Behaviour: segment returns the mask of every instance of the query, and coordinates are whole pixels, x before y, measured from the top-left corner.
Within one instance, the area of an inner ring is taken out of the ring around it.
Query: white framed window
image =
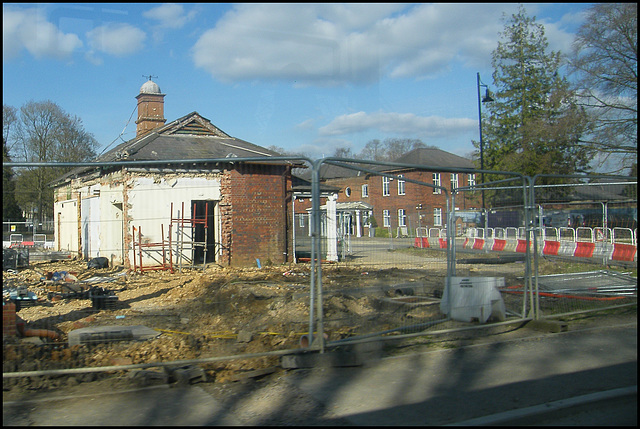
[[[382,195],[384,196],[388,196],[390,195],[389,190],[390,178],[385,176],[386,177],[382,177]]]
[[[382,212],[383,222],[383,226],[385,227],[389,227],[391,226],[390,219],[390,214],[389,210],[383,210]]]
[[[299,227],[303,228],[306,225],[305,220],[305,215],[299,215]]]
[[[399,209],[398,212],[398,226],[403,227],[407,226],[406,225],[406,217],[407,217],[404,209]]]
[[[433,173],[433,185],[436,186],[441,186],[441,174],[439,173]],[[437,188],[435,188],[433,192],[435,194],[441,194],[441,189]]]
[[[440,208],[434,208],[434,226],[442,226],[442,209]]]
[[[476,179],[475,174],[468,174],[468,186],[475,186],[476,184]]]
[[[451,173],[451,188],[454,189],[458,188],[459,186],[459,174],[457,173]]]
[[[398,182],[398,195],[405,195],[405,181],[403,180],[404,176],[403,175],[399,175]]]
[[[345,190],[345,195],[347,198],[351,197],[351,189],[350,187],[346,187]]]
[[[362,187],[362,197],[365,198],[369,197],[368,192],[368,184],[363,184]]]

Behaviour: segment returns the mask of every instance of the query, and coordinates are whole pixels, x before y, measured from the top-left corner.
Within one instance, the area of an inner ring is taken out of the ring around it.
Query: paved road
[[[637,324],[578,332],[569,332],[504,342],[408,355],[385,359],[365,369],[334,368],[294,374],[290,381],[327,405],[329,418],[343,418],[356,425],[394,424],[433,425],[450,424],[520,408],[524,408],[596,392],[637,385]]]
[[[603,420],[611,424],[637,424],[637,394],[630,390],[637,386],[637,319],[632,317],[613,326],[582,328],[570,326],[569,332],[551,334],[528,330],[526,337],[455,348],[433,350],[374,360],[361,367],[330,367],[291,371],[251,384],[236,384],[234,389],[226,390],[211,384],[200,384],[185,388],[156,387],[151,389],[82,396],[67,396],[64,391],[46,395],[35,394],[21,400],[3,402],[3,425],[170,425],[299,424],[352,425],[440,425],[470,422],[489,424],[509,424],[514,421],[526,424],[552,424]],[[583,407],[561,407],[576,397]],[[539,414],[540,409],[556,412]]]

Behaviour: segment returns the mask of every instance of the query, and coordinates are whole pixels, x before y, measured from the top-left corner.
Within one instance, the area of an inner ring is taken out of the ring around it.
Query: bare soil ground
[[[182,272],[155,271],[139,274],[121,268],[88,269],[86,261],[39,262],[16,273],[3,272],[3,291],[23,285],[38,296],[38,305],[22,308],[16,313],[28,329],[45,329],[56,333],[58,338],[44,342],[35,337],[3,337],[3,373],[12,372],[166,362],[218,356],[228,356],[299,348],[302,335],[307,333],[309,318],[309,267],[305,265],[236,269],[209,266],[206,270],[186,270]],[[323,266],[323,289],[329,293],[325,301],[326,327],[331,340],[337,340],[353,334],[345,320],[375,320],[377,330],[387,329],[393,321],[380,316],[381,301],[361,290],[374,289],[386,297],[393,297],[398,284],[421,285],[420,295],[437,297],[444,284],[445,268],[425,270],[410,268],[368,269],[360,267]],[[85,382],[105,383],[107,389],[132,383],[125,370],[104,373],[89,373],[66,376],[26,377],[3,379],[3,396],[9,397],[29,392],[72,387]],[[68,334],[75,329],[107,325],[146,326],[159,332],[156,338],[144,341],[68,346]],[[207,382],[222,383],[240,379],[238,375],[278,368],[279,356],[261,357],[203,364]],[[90,299],[64,297],[62,283],[44,280],[47,272],[71,272],[79,281],[72,283],[87,288],[95,284],[115,292],[118,298],[115,308],[95,310]],[[418,321],[438,314],[438,306],[416,308],[402,317]],[[523,264],[511,263],[500,266],[507,274],[507,285],[517,284]],[[482,275],[482,265],[458,264],[460,275]],[[496,331],[496,335],[514,330],[505,328]]]
[[[121,365],[194,359],[217,356],[227,356],[299,348],[302,336],[307,333],[309,320],[309,266],[305,265],[236,269],[209,266],[206,270],[186,270],[182,272],[152,271],[141,274],[118,267],[101,269],[88,269],[85,261],[38,262],[18,272],[3,272],[3,293],[6,302],[10,290],[25,286],[39,298],[36,306],[22,306],[16,314],[28,330],[48,330],[55,339],[17,336],[3,338],[3,372],[11,372]],[[365,293],[357,296],[353,290],[386,284],[398,276],[410,279],[424,274],[393,269],[364,272],[357,268],[331,267],[324,269],[324,289],[337,292],[326,303],[327,315],[340,322],[326,324],[333,341],[351,334],[343,321],[350,315],[366,317],[376,314],[376,301]],[[145,341],[68,346],[68,334],[74,329],[107,326],[145,326],[158,332],[157,338]],[[223,382],[233,378],[240,372],[270,368],[278,365],[279,357],[273,356],[205,365],[208,380]],[[104,376],[98,372],[68,377],[51,377],[4,379],[4,390],[56,388],[60,383],[95,380]],[[118,298],[113,308],[96,310],[85,292],[92,286],[99,286],[114,292]],[[47,280],[47,273],[71,273],[78,280],[73,282]],[[432,277],[434,288],[441,285],[440,278]],[[84,299],[76,297],[84,290]]]

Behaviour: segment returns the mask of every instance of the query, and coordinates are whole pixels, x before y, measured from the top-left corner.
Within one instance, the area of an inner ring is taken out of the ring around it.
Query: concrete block
[[[187,385],[206,381],[206,375],[205,371],[201,367],[189,365],[187,366],[169,370],[173,379],[180,385]]]
[[[121,326],[115,325],[113,326],[107,326],[91,327],[76,329],[69,332],[68,337],[69,346],[81,344],[88,344],[105,343],[117,341],[139,341],[151,339],[160,335],[160,332],[144,326]]]
[[[144,387],[153,385],[166,384],[168,383],[169,378],[165,371],[149,370],[135,370],[129,373],[129,378],[135,383],[140,386]]]
[[[247,343],[251,341],[252,341],[253,337],[252,333],[248,331],[239,331],[237,337],[237,342],[242,343]]]
[[[45,343],[40,337],[24,337],[26,338],[21,338],[20,341],[22,343],[27,343],[37,345],[41,345]]]

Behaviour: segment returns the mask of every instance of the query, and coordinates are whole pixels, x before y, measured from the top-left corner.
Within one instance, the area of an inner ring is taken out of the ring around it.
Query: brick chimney
[[[164,117],[164,100],[165,94],[162,94],[158,85],[150,79],[143,84],[137,97],[138,103],[137,107],[138,111],[138,117],[136,121],[137,127],[136,137],[144,134],[163,124],[167,121]]]

